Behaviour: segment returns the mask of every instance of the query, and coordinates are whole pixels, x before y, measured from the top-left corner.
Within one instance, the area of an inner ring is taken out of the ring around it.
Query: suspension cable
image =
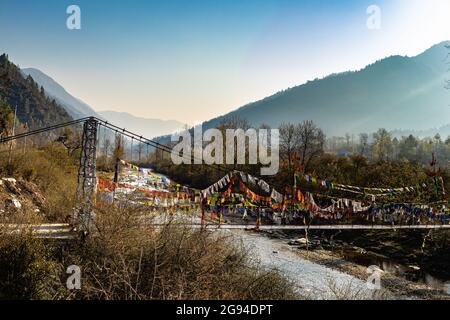
[[[62,128],[82,123],[90,119],[90,117],[85,117],[87,118],[84,118],[67,122],[58,124],[43,128],[38,129],[15,135],[0,138],[0,144],[6,143],[15,140],[38,134],[43,133],[61,128]]]

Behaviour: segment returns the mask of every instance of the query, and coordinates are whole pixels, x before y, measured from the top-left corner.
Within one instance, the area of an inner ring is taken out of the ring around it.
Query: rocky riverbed
[[[235,230],[222,230],[221,232],[226,232],[240,240],[248,249],[250,254],[262,264],[266,269],[276,269],[282,274],[290,279],[298,291],[300,295],[306,299],[349,299],[353,300],[398,298],[403,299],[408,298],[405,296],[395,296],[387,290],[375,291],[368,288],[365,280],[360,278],[345,271],[318,263],[318,261],[301,256],[296,248],[289,246],[286,241],[275,238],[270,238],[258,232],[253,231]]]
[[[290,246],[295,254],[304,259],[318,264],[350,275],[365,282],[370,274],[367,267],[376,266],[381,269],[381,288],[384,290],[383,297],[387,291],[393,296],[417,299],[450,299],[449,291],[450,283],[432,276],[411,260],[407,261],[397,262],[388,256],[375,252],[349,242],[340,239],[336,239],[332,236],[328,237],[322,234],[311,235],[309,243],[305,244],[307,239],[296,233],[276,232],[264,232],[265,235],[274,240],[281,241]],[[350,238],[349,233],[345,236]]]

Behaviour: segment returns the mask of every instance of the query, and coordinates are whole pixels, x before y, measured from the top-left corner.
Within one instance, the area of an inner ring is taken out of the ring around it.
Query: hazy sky
[[[334,72],[358,69],[376,60],[393,54],[416,55],[436,43],[450,39],[450,0],[444,0],[312,0],[308,1],[292,0],[208,0],[158,0],[107,0],[0,0],[0,51],[8,53],[12,61],[23,67],[36,67],[51,76],[75,96],[83,100],[97,110],[125,111],[141,117],[168,119],[174,119],[192,124],[223,114],[249,102],[257,100],[276,92]],[[81,30],[68,30],[66,26],[66,9],[71,3],[81,7]],[[370,30],[367,26],[367,8],[375,3],[381,10],[381,30]]]

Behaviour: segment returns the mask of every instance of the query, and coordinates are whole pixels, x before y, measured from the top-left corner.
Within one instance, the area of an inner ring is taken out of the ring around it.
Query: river
[[[263,267],[269,270],[274,269],[278,270],[281,274],[289,278],[294,284],[300,295],[308,299],[326,300],[335,299],[372,299],[375,292],[369,289],[366,282],[352,276],[309,261],[302,258],[294,252],[294,249],[281,240],[277,239],[271,239],[263,235],[257,233],[241,230],[224,230],[221,232],[226,232],[231,233],[245,245],[249,250],[254,258],[260,261]]]

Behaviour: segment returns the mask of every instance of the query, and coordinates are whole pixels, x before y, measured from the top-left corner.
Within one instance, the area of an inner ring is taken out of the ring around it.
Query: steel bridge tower
[[[99,123],[96,118],[91,117],[83,123],[83,127],[82,140],[79,169],[78,174],[78,182],[76,198],[77,207],[75,213],[74,226],[78,226],[80,231],[87,233],[90,229],[92,220],[92,211],[95,200],[96,188],[97,188],[96,163],[96,156],[97,132]]]

